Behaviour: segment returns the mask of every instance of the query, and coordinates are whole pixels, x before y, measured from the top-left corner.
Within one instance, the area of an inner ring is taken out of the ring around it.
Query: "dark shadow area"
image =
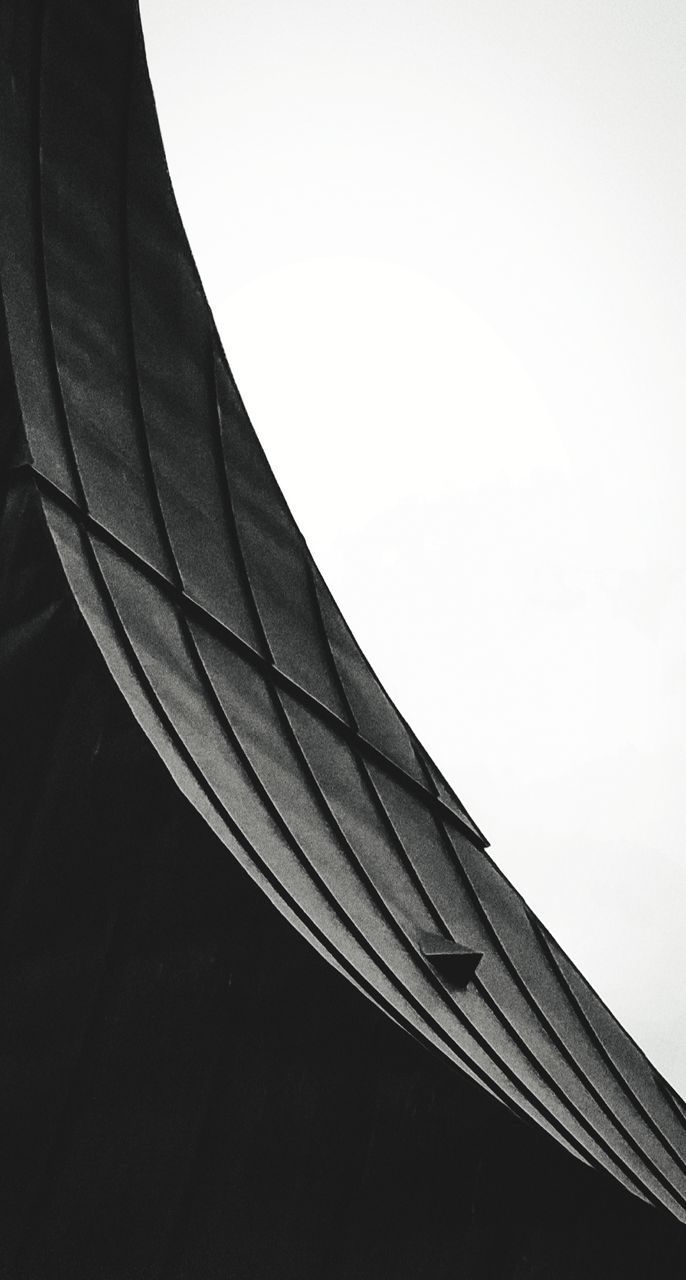
[[[0,570],[0,765],[2,960],[0,975],[2,1154],[0,1160],[0,1274],[30,1280],[154,1277],[248,1280],[419,1280],[458,1276],[470,1280],[539,1277],[684,1276],[686,1249],[683,1228],[574,1160],[400,1030],[318,957],[265,899],[176,788],[126,706],[69,596],[27,471],[12,475],[4,500]]]

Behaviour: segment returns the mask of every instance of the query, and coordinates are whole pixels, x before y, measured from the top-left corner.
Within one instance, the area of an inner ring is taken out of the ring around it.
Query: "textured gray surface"
[[[32,469],[71,590],[123,695],[180,788],[285,916],[385,1011],[519,1113],[536,1122],[578,1157],[610,1173],[629,1190],[686,1219],[686,1147],[683,1113],[670,1091],[532,915],[485,852],[485,841],[383,693],[326,590],[276,485],[226,365],[174,204],[156,121],[137,15],[131,3],[56,2],[13,6],[5,0],[2,66],[2,285],[12,365]],[[472,983],[462,990],[443,978],[422,952],[425,932],[438,932],[484,954]]]

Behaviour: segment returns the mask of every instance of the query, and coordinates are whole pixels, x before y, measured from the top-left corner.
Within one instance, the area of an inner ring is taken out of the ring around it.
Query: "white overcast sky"
[[[495,858],[661,1070],[686,1092],[686,512],[686,4],[674,0],[141,0],[151,68],[176,196],[224,344],[253,421],[299,523],[350,624],[385,685],[490,839]]]

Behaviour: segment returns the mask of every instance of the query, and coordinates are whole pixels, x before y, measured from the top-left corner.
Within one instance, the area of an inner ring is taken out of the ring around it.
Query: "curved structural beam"
[[[514,1110],[543,1127],[576,1156],[614,1176],[625,1188],[686,1220],[686,1134],[681,1106],[489,858],[482,834],[393,707],[354,641],[308,552],[260,448],[224,357],[175,206],[148,79],[138,12],[132,0],[0,1],[2,120],[2,290],[8,346],[22,423],[22,442],[13,462],[30,471],[75,599],[117,684],[177,784],[226,846],[297,930],[383,1010]]]

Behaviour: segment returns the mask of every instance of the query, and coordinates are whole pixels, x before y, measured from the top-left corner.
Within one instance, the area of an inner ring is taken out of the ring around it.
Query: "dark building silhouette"
[[[377,1280],[677,1277],[686,1275],[686,1110],[490,859],[484,837],[383,692],[328,593],[268,467],[225,361],[180,222],[167,174],[134,0],[0,0],[0,450],[2,501],[0,572],[0,962],[0,1277],[84,1280]]]

